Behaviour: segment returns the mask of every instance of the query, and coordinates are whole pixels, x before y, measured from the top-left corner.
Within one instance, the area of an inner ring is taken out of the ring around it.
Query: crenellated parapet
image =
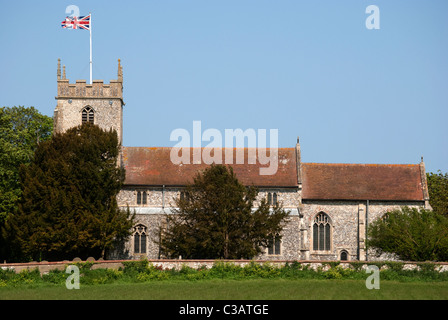
[[[56,99],[64,99],[89,98],[96,99],[94,98],[105,99],[119,99],[123,100],[123,73],[120,60],[118,60],[118,75],[117,80],[111,80],[109,84],[106,83],[102,80],[93,80],[93,84],[88,84],[86,80],[78,80],[74,83],[70,83],[66,77],[65,66],[63,66],[63,73],[61,77],[61,70],[60,59],[58,60],[57,83],[57,95]]]

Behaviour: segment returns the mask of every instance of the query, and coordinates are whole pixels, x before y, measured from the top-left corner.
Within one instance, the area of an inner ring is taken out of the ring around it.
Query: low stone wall
[[[164,259],[162,260],[148,260],[152,265],[161,267],[164,269],[179,269],[186,266],[196,269],[202,267],[211,268],[217,261],[227,263],[231,263],[242,267],[250,263],[267,264],[274,266],[282,267],[287,263],[297,262],[304,266],[317,270],[319,268],[326,270],[336,263],[334,261],[292,260],[276,260],[278,261],[266,260],[172,260]],[[70,265],[81,262],[89,262],[93,263],[92,269],[108,268],[115,269],[124,268],[123,262],[130,261],[139,261],[137,260],[101,260],[95,261],[92,257],[84,261],[77,258],[72,261],[47,262],[13,263],[8,263],[0,264],[0,269],[7,269],[14,270],[18,273],[25,269],[32,270],[37,268],[41,274],[47,273],[51,270],[65,270]],[[354,264],[362,264],[360,268],[364,269],[371,265],[383,265],[382,269],[387,267],[384,261],[339,261],[339,267],[347,268]],[[419,267],[422,263],[416,262],[402,262],[404,270],[412,270]],[[439,272],[448,272],[448,262],[434,262],[436,268]]]

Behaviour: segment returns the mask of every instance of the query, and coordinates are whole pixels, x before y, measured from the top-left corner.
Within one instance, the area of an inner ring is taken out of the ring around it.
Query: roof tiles
[[[423,195],[420,169],[419,165],[370,164],[336,164],[302,163],[302,170],[303,191],[302,198],[305,199],[359,200],[423,200]]]
[[[193,153],[200,149],[190,148],[190,164],[175,164],[171,161],[170,156],[172,148],[166,147],[149,148],[147,147],[123,147],[123,158],[126,171],[126,177],[125,184],[130,185],[151,185],[182,186],[193,182],[193,177],[200,171],[209,166],[203,162],[193,163]],[[231,166],[240,182],[246,185],[251,185],[273,187],[297,187],[297,173],[294,148],[278,148],[278,167],[274,175],[260,175],[260,168],[268,168],[270,164],[261,164],[256,153],[254,157],[252,152],[257,150],[244,148],[244,164],[236,164],[237,149],[226,149],[233,152],[233,160]],[[229,162],[225,160],[224,149],[220,149],[222,154],[222,162]],[[267,156],[271,155],[268,148]]]
[[[338,164],[316,163],[302,163],[302,199],[307,200],[376,200],[423,201],[423,190],[420,165],[374,164]],[[193,153],[204,149],[190,148],[190,164],[174,164],[170,157],[172,147],[123,147],[123,160],[126,170],[125,185],[146,186],[182,186],[193,182],[194,176],[209,165],[201,161],[193,164]],[[225,150],[233,152],[233,164],[230,164],[241,183],[261,187],[298,187],[297,170],[297,164],[295,148],[279,148],[277,158],[278,168],[274,175],[260,175],[260,168],[269,167],[269,163],[262,165],[259,160],[258,149],[235,149],[220,149],[222,162],[225,162]],[[244,164],[236,164],[237,151],[244,151]]]

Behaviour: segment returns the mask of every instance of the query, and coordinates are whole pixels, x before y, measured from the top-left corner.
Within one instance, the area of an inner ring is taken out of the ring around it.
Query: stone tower
[[[60,59],[58,59],[57,80],[57,96],[54,98],[58,101],[54,113],[54,132],[63,132],[73,127],[78,126],[85,122],[91,122],[106,130],[115,129],[117,132],[120,145],[122,144],[123,132],[123,106],[125,105],[123,101],[123,70],[119,59],[118,61],[118,76],[117,80],[111,80],[109,84],[103,83],[103,80],[93,80],[93,84],[87,84],[85,80],[78,80],[74,83],[69,83],[69,79],[66,78],[65,66],[63,66],[63,72],[61,77],[61,68]]]

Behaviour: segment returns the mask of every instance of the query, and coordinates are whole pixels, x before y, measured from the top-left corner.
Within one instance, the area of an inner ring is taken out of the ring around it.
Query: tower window
[[[94,111],[89,105],[82,110],[82,122],[83,124],[88,122],[93,124],[94,122]]]

